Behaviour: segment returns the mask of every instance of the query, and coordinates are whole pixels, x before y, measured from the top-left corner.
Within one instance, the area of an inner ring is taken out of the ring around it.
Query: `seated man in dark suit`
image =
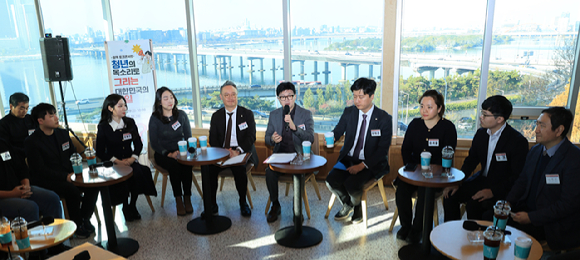
[[[51,104],[41,103],[33,108],[31,115],[33,119],[39,123],[39,128],[25,140],[25,150],[30,168],[30,173],[32,184],[54,191],[61,197],[65,199],[70,218],[76,223],[77,227],[75,234],[79,237],[86,238],[95,230],[90,221],[94,209],[98,194],[98,190],[94,188],[83,188],[82,191],[73,184],[71,178],[74,173],[70,157],[76,150],[67,130],[59,128],[59,122],[56,110]],[[84,196],[80,196],[83,191]]]
[[[224,107],[218,110],[212,115],[209,133],[209,144],[213,147],[222,147],[230,150],[230,157],[234,157],[242,153],[246,153],[251,152],[256,139],[256,127],[252,111],[238,105],[237,95],[238,93],[236,85],[232,81],[227,81],[221,86],[220,97],[224,103]],[[251,210],[246,201],[247,183],[246,166],[231,166],[230,168],[233,174],[237,191],[238,191],[240,208],[242,216],[251,216]],[[214,165],[210,165],[211,180],[210,184],[212,193],[211,195],[213,206],[212,213],[217,214],[218,210],[216,199],[216,195],[218,184],[218,173],[224,169]]]
[[[345,109],[338,123],[333,131],[335,142],[345,134],[344,145],[341,149],[337,164],[327,176],[326,183],[329,189],[333,192],[343,205],[342,209],[335,215],[335,220],[342,220],[348,218],[351,213],[354,213],[351,219],[353,223],[359,223],[363,220],[361,202],[364,184],[373,178],[377,179],[390,171],[387,158],[392,136],[392,117],[385,111],[373,105],[374,93],[377,85],[375,81],[367,78],[358,78],[350,88],[353,93],[354,105]]]
[[[11,95],[9,99],[10,107],[10,113],[4,116],[0,121],[0,137],[3,138],[11,144],[13,153],[19,155],[14,158],[19,161],[13,161],[17,166],[19,168],[26,168],[25,160],[26,156],[24,149],[24,142],[26,138],[34,132],[36,128],[36,124],[30,115],[27,114],[29,107],[29,99],[27,95],[18,92]]]
[[[569,141],[566,135],[570,130],[573,120],[573,115],[569,110],[562,107],[552,107],[542,111],[536,123],[536,140],[538,144],[531,148],[522,171],[508,195],[507,199],[512,205],[512,215],[508,224],[524,231],[540,241],[545,240],[552,251],[568,251],[580,248],[580,191],[578,187],[580,183],[580,149]]]
[[[294,84],[290,82],[284,82],[279,84],[276,90],[276,94],[282,107],[275,110],[270,113],[267,129],[265,135],[265,143],[270,146],[274,146],[273,153],[303,153],[302,141],[307,141],[314,142],[314,123],[311,111],[305,109],[295,104],[296,97]],[[276,221],[281,212],[281,208],[278,199],[278,183],[279,177],[284,174],[274,171],[267,167],[266,170],[266,181],[272,205],[266,221],[271,222]],[[284,115],[284,107],[288,105],[288,113]]]
[[[481,128],[476,132],[468,155],[463,164],[461,170],[468,175],[480,164],[482,170],[476,173],[460,186],[449,187],[444,189],[444,197],[445,221],[457,220],[461,219],[460,212],[460,203],[466,203],[467,219],[483,219],[484,212],[492,210],[493,206],[497,200],[504,200],[522,170],[528,150],[528,140],[507,123],[513,109],[511,102],[503,96],[497,95],[488,98],[483,102],[480,117]]]

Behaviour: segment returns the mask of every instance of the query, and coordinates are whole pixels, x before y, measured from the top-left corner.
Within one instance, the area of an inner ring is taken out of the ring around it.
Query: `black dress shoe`
[[[218,215],[219,208],[216,204],[212,209],[212,215]],[[204,210],[201,214],[201,218],[204,219],[205,219],[206,214]]]
[[[418,244],[420,241],[422,237],[422,233],[421,230],[411,230],[406,240],[408,243],[413,244]]]
[[[411,228],[409,227],[401,227],[401,228],[397,233],[396,238],[402,240],[406,240],[411,230]]]
[[[130,222],[134,221],[135,219],[133,211],[130,208],[130,206],[126,206],[124,205],[122,209],[124,215],[125,221]]]
[[[281,213],[281,207],[279,203],[280,202],[274,202],[268,214],[267,218],[267,222],[270,223],[275,222],[278,218],[278,217]]]
[[[136,220],[140,220],[141,218],[141,216],[136,207],[137,206],[133,206],[132,205],[131,210],[133,214],[133,218]]]
[[[91,224],[90,219],[83,219],[83,227],[88,231],[91,233],[94,233],[95,231],[95,227]]]
[[[352,216],[351,221],[353,224],[357,224],[362,222],[363,221],[362,206],[360,205],[356,206],[355,205],[353,212],[354,210],[354,212]]]
[[[242,216],[247,217],[251,216],[251,210],[247,203],[245,202],[241,203],[240,202],[240,206],[241,214]]]

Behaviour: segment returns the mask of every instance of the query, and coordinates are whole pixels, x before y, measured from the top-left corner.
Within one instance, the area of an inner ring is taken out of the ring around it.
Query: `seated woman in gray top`
[[[173,92],[166,87],[162,87],[157,90],[152,114],[149,123],[149,130],[150,144],[155,152],[154,157],[157,164],[165,169],[169,172],[169,176],[176,202],[177,214],[181,216],[193,212],[191,201],[192,173],[192,167],[180,164],[176,159],[179,152],[177,142],[183,140],[187,140],[191,135],[191,129],[188,117],[185,112],[177,109],[178,102]]]

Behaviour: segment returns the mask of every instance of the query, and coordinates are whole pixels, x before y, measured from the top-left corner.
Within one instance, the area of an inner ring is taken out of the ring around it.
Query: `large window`
[[[332,130],[338,121],[345,107],[353,105],[353,97],[350,87],[355,80],[360,77],[372,78],[379,82],[374,100],[376,105],[380,105],[381,96],[380,79],[381,74],[383,22],[382,16],[383,10],[383,1],[379,0],[365,1],[365,4],[357,4],[353,5],[351,1],[342,0],[338,1],[311,1],[291,1],[291,7],[292,79],[297,88],[298,96],[297,103],[313,112],[316,131],[327,131]]]
[[[48,86],[45,82],[42,62],[40,52],[38,23],[34,3],[33,1],[2,1],[0,4],[0,93],[4,107],[5,114],[9,113],[9,96],[16,92],[21,92],[29,95],[31,107],[41,102],[50,102],[50,96]]]
[[[275,88],[279,81],[283,80],[283,54],[282,5],[281,1],[259,0],[249,3],[245,1],[237,1],[218,0],[214,1],[194,1],[197,48],[201,103],[204,126],[208,124],[213,113],[224,105],[219,97],[220,86],[227,80],[232,80],[238,87],[238,104],[254,111],[257,127],[265,129],[268,121],[269,112],[276,107]]]
[[[455,124],[459,137],[471,138],[475,132],[477,116],[476,111],[479,86],[486,8],[487,1],[482,0],[474,1],[448,0],[439,1],[417,0],[405,0],[403,4],[400,66],[398,124],[398,134],[403,135],[406,130],[406,126],[414,118],[421,117],[419,109],[419,99],[426,90],[433,89],[438,90],[445,98],[446,109],[444,117],[450,120]]]
[[[100,119],[100,114],[104,98],[110,93],[105,54],[103,44],[106,38],[107,30],[103,17],[101,1],[97,0],[84,1],[64,0],[41,0],[45,30],[45,33],[51,33],[53,37],[60,36],[68,38],[69,48],[71,56],[71,68],[73,76],[73,80],[69,82],[62,82],[68,122],[80,122],[97,124]],[[59,90],[59,82],[54,83],[58,107],[58,111],[62,110],[60,103],[62,99]],[[66,6],[69,11],[64,14],[61,6]],[[73,129],[77,129],[77,124],[72,124]],[[61,118],[62,122],[62,113],[60,113]]]

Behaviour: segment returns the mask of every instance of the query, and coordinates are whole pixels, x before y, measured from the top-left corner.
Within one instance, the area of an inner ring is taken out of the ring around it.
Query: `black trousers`
[[[80,188],[67,181],[60,181],[42,180],[40,181],[34,181],[34,185],[53,191],[66,200],[66,204],[70,219],[78,224],[82,223],[82,219],[89,219],[93,214],[99,192],[98,188]]]
[[[484,212],[492,210],[497,199],[493,197],[481,202],[472,199],[473,195],[484,188],[485,178],[487,177],[480,175],[473,180],[464,182],[458,189],[455,194],[444,200],[444,209],[445,213],[444,216],[445,222],[454,220],[458,220],[461,218],[460,213],[460,203],[466,203],[467,219],[484,219]]]
[[[182,196],[191,196],[192,178],[192,166],[185,165],[181,164],[174,159],[157,153],[154,154],[157,165],[158,164],[169,172],[169,176],[170,182],[172,186],[173,192],[175,197]]]
[[[273,203],[278,201],[279,188],[278,184],[280,176],[284,175],[284,173],[279,172],[271,170],[268,166],[266,169],[266,179],[267,189],[268,189],[271,202]]]
[[[372,172],[366,168],[356,174],[351,174],[347,171],[333,168],[326,178],[326,183],[329,190],[335,194],[343,205],[359,206],[361,201],[363,190],[365,183],[372,179],[374,176]],[[347,168],[351,165],[357,164],[355,163],[349,163],[346,158],[343,163]]]
[[[233,174],[236,188],[238,192],[239,198],[239,203],[246,202],[246,198],[247,186],[248,181],[246,173],[246,166],[233,166],[229,168]],[[209,165],[210,175],[210,179],[211,195],[213,205],[217,206],[216,198],[218,185],[218,173],[225,169],[215,165]]]
[[[396,203],[398,211],[401,227],[407,229],[411,228],[416,231],[421,231],[423,224],[424,207],[425,189],[424,187],[419,187],[405,182],[399,179],[395,180],[395,185],[397,185],[396,194]],[[413,194],[416,190],[417,194],[417,201],[415,209],[415,217],[413,221],[412,208],[413,210],[412,198]]]

